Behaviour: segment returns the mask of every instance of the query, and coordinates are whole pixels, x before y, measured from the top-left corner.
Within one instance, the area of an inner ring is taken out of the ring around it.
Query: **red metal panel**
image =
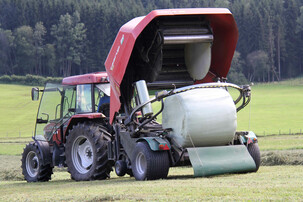
[[[72,120],[80,118],[94,119],[101,118],[105,118],[104,114],[100,113],[85,113],[81,114],[77,114],[72,116],[68,121],[66,125],[69,126],[72,121]],[[66,131],[64,131],[64,134],[66,134]],[[67,126],[66,130],[68,128]]]
[[[107,73],[105,72],[96,72],[98,73],[93,73],[81,75],[79,75],[67,77],[62,80],[62,84],[65,85],[77,85],[82,84],[99,83],[109,83],[101,78],[107,78]]]
[[[67,131],[70,129],[70,124],[73,120],[78,119],[84,118],[87,119],[92,119],[105,118],[104,114],[100,113],[86,113],[82,114],[77,114],[72,116],[65,125],[68,126],[64,129],[64,133],[63,133],[65,137]]]
[[[209,71],[212,72],[213,77],[226,77],[229,70],[232,58],[235,50],[238,37],[238,32],[236,24],[232,15],[228,9],[220,8],[196,8],[192,9],[172,9],[154,10],[145,16],[136,18],[130,21],[121,27],[117,36],[112,46],[105,63],[106,70],[110,78],[111,84],[111,89],[115,95],[111,97],[110,110],[110,122],[112,122],[115,113],[119,111],[121,103],[119,98],[120,94],[120,86],[136,40],[145,27],[154,19],[160,16],[189,15],[203,15],[210,23],[213,30],[214,40],[212,50],[212,55],[211,66]],[[211,77],[207,77],[205,81],[199,81],[202,82],[209,81]]]
[[[208,15],[207,17],[211,24],[213,31],[214,35],[214,39],[212,49],[212,55],[211,66],[209,71],[219,77],[226,77],[230,68],[231,63],[238,39],[238,31],[236,23],[232,15]]]
[[[82,114],[77,114],[72,116],[71,120],[77,118],[86,118],[91,119],[102,118],[106,117],[101,113],[86,113]]]

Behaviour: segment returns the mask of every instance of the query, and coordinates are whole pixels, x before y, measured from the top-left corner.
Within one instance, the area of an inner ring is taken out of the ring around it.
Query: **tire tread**
[[[22,160],[21,158],[22,166],[21,164],[22,172],[24,179],[28,182],[43,182],[51,180],[51,176],[53,173],[53,166],[52,168],[51,164],[47,164],[43,165],[42,156],[42,155],[39,150],[38,147],[35,142],[31,142],[27,144],[22,154]],[[26,159],[27,155],[30,151],[34,151],[36,154],[38,158],[39,162],[39,171],[37,175],[38,176],[33,177],[29,176],[28,172],[27,174],[26,163]]]
[[[260,150],[258,144],[259,143],[251,143],[253,144],[249,144],[247,147],[248,151],[253,159],[256,165],[256,169],[255,172],[257,172],[259,168],[261,160]]]
[[[81,181],[100,180],[104,179],[109,178],[111,170],[111,162],[108,160],[106,139],[102,137],[106,134],[102,131],[107,130],[95,122],[87,122],[85,123],[79,123],[74,126],[69,132],[66,143],[66,163],[68,166],[68,171],[71,175],[71,178],[77,181]],[[93,162],[92,168],[85,174],[80,173],[74,168],[73,163],[71,157],[71,150],[74,139],[79,134],[83,135],[92,142],[92,146],[94,147],[95,162]]]

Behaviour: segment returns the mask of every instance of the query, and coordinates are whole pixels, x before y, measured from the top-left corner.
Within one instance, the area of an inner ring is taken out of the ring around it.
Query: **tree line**
[[[154,9],[171,8],[204,7],[222,7],[229,8],[235,17],[239,31],[239,39],[236,52],[232,63],[232,67],[228,76],[228,80],[241,82],[254,81],[274,81],[297,76],[303,74],[303,61],[302,57],[303,49],[303,0],[208,0],[186,0],[182,1],[172,0],[130,0],[126,1],[112,0],[44,0],[0,0],[0,75],[21,75],[32,74],[44,76],[66,76],[104,70],[104,63],[110,48],[119,29],[123,24],[135,17],[145,15]]]

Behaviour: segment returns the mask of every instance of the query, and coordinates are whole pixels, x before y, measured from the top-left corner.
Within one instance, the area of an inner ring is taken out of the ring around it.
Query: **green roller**
[[[208,176],[227,173],[244,172],[251,172],[256,170],[256,166],[254,161],[247,149],[245,145],[230,145],[228,146],[201,147],[193,148],[187,148],[189,155],[190,161],[194,170],[194,176]]]

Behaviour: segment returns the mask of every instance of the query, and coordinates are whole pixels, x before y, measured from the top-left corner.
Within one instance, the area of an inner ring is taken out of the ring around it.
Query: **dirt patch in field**
[[[303,150],[299,149],[301,150],[286,150],[266,151],[262,151],[261,154],[261,165],[264,166],[286,165],[303,165]]]
[[[14,170],[5,170],[1,172],[0,173],[0,181],[19,181],[24,180],[24,178],[22,174],[21,173],[21,169],[19,170],[20,169],[16,169]]]
[[[24,178],[22,174],[21,165],[21,156],[20,156],[1,155],[0,156],[0,181],[16,181],[23,180]]]

